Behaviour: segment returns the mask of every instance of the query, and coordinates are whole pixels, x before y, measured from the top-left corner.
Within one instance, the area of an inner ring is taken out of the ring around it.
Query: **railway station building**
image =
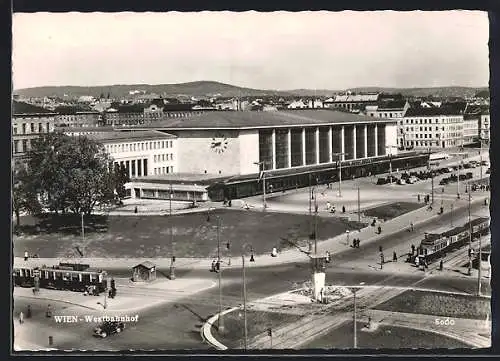
[[[342,179],[379,173],[388,170],[391,162],[394,169],[427,164],[428,155],[408,151],[398,155],[397,144],[397,120],[364,116],[336,110],[312,109],[306,110],[263,112],[240,111],[230,112],[209,112],[189,117],[170,119],[146,125],[137,125],[119,128],[121,132],[156,130],[176,137],[177,171],[172,174],[146,178],[140,177],[132,179],[131,189],[140,182],[143,190],[149,182],[152,190],[159,184],[180,184],[203,185],[208,191],[209,198],[213,200],[234,199],[263,193],[262,186],[258,180],[264,170],[268,191],[278,191],[306,186],[310,184],[334,182],[338,179],[339,161],[342,162]]]

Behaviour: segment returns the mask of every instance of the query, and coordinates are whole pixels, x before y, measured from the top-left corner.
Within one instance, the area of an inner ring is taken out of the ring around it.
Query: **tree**
[[[125,183],[130,182],[130,179],[129,174],[125,166],[117,164],[114,171],[114,188],[118,197],[119,200],[123,199],[126,195]]]
[[[13,172],[12,202],[12,207],[16,217],[16,226],[20,227],[20,212],[27,212],[31,214],[37,214],[41,212],[41,208],[37,198],[36,191],[32,188],[32,184],[29,180],[29,175],[25,165],[20,162],[15,162]]]
[[[89,215],[97,205],[111,204],[115,199],[115,180],[116,176],[114,170],[110,165],[112,160],[101,145],[84,136],[72,137],[59,133],[49,133],[35,141],[31,152],[28,170],[31,186],[49,209],[57,214],[70,212],[76,214],[84,213]]]

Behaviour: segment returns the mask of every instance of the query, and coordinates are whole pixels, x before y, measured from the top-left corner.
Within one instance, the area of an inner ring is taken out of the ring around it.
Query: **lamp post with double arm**
[[[392,149],[395,148],[397,149],[398,147],[395,145],[388,145],[384,147],[387,149],[389,149],[389,170],[390,184],[392,184]]]
[[[334,156],[338,157],[337,163],[338,165],[338,176],[339,180],[338,189],[338,197],[342,197],[341,192],[342,173],[342,161],[344,156],[348,154],[344,152],[340,152],[338,153],[332,153],[332,157]]]
[[[267,163],[267,161],[262,161],[258,162],[254,162],[254,164],[259,166],[259,182],[262,175],[263,195],[263,208],[265,211],[267,207],[266,200],[266,171],[265,167]]]

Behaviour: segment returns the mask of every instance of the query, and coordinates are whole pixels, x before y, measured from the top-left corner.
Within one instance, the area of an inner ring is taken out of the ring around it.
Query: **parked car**
[[[473,177],[473,173],[471,172],[467,172],[466,175],[466,179],[472,179]]]
[[[113,321],[106,321],[101,324],[94,329],[94,335],[103,338],[108,337],[106,336],[121,332],[124,330],[125,326],[123,322]]]
[[[460,174],[459,177],[460,181],[466,180],[467,178],[465,174]]]
[[[490,168],[488,168],[485,173],[488,174],[490,174],[491,173]]]
[[[388,183],[388,181],[384,178],[378,178],[377,183],[375,184],[379,185],[383,185]]]
[[[443,178],[439,183],[439,185],[447,185],[449,182],[449,178]]]
[[[462,168],[469,169],[474,167],[469,163],[467,163],[462,166],[464,167]]]
[[[456,182],[458,178],[457,177],[456,175],[452,175],[448,178],[450,182]]]
[[[482,160],[480,164],[483,166],[488,166],[488,162],[483,160],[483,162]]]

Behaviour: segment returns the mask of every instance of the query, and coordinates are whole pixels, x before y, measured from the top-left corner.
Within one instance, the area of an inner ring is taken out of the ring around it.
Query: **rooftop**
[[[143,140],[166,139],[173,139],[177,138],[173,135],[154,130],[138,131],[132,130],[134,131],[109,131],[97,132],[93,134],[87,135],[88,138],[99,142],[110,142],[128,140]]]
[[[385,101],[379,102],[378,106],[378,110],[389,109],[403,109],[407,103],[406,100],[397,100],[395,101]]]
[[[152,124],[140,125],[140,129],[146,128],[165,129],[245,129],[275,127],[288,127],[293,126],[339,124],[372,123],[376,122],[387,123],[393,123],[397,121],[395,120],[376,118],[349,113],[331,110],[309,109],[311,110],[295,110],[270,112],[244,111],[208,112],[179,118],[163,119]]]
[[[55,115],[56,113],[46,109],[23,102],[16,101],[14,100],[12,104],[12,114],[14,115],[27,114],[53,114]]]
[[[417,107],[408,109],[405,114],[405,117],[422,116],[448,116],[461,115],[464,113],[458,107],[454,107],[440,106],[442,107],[429,108]]]

